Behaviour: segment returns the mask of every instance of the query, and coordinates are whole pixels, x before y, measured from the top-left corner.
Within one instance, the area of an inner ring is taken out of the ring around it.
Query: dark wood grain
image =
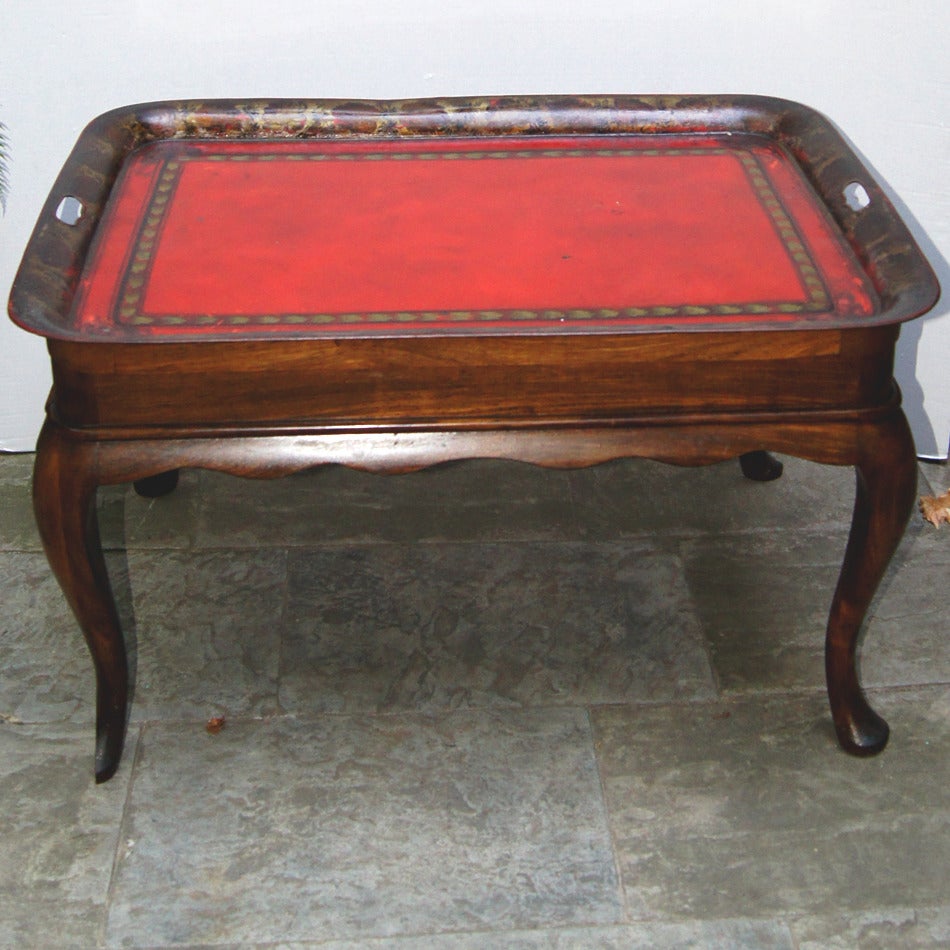
[[[401,425],[431,427],[593,423],[661,413],[814,410],[879,404],[890,396],[895,326],[851,330],[566,336],[324,340],[174,344],[90,344],[50,340],[56,396],[51,409],[61,423],[73,427],[244,426],[286,424],[347,427]]]
[[[33,484],[34,511],[42,542],[49,562],[79,623],[93,659],[97,683],[97,708],[95,774],[97,783],[108,780],[117,769],[124,744],[129,688],[128,666],[124,639],[102,551],[95,508],[96,489],[98,481],[97,446],[94,442],[75,440],[53,423],[46,422],[38,442]]]

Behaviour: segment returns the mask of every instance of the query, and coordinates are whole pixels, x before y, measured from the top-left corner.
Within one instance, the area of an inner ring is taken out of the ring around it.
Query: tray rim
[[[8,307],[10,317],[19,327],[44,337],[78,342],[141,345],[185,342],[172,336],[114,337],[84,333],[70,322],[72,304],[86,259],[112,189],[129,154],[145,145],[165,139],[227,140],[374,139],[569,136],[738,134],[768,137],[790,155],[820,199],[827,214],[864,269],[880,301],[879,312],[859,320],[827,314],[782,324],[767,320],[728,325],[675,325],[617,329],[618,334],[681,332],[735,332],[806,329],[852,329],[904,322],[931,310],[941,292],[932,269],[886,194],[831,122],[815,110],[792,101],[761,96],[594,96],[535,96],[384,100],[313,99],[162,101],[125,106],[99,115],[83,130],[44,203],[13,284]],[[193,346],[208,342],[313,339],[307,332],[269,335],[266,330],[235,335],[210,333],[186,342]],[[55,214],[65,195],[80,200],[84,212],[74,226],[62,223]],[[844,197],[844,188],[855,180],[863,185],[871,201],[863,210],[851,210]]]

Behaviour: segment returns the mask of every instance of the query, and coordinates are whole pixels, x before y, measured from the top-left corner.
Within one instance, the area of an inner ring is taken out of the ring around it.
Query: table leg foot
[[[783,464],[768,452],[759,450],[745,453],[739,457],[741,470],[744,476],[750,480],[764,482],[775,480],[783,474]]]
[[[97,730],[95,754],[94,773],[96,784],[103,784],[112,778],[118,769],[121,759],[123,750],[126,724],[124,710],[112,717],[112,721],[104,720],[101,709],[97,716]]]
[[[159,498],[172,492],[177,487],[179,476],[177,468],[162,473],[137,480],[133,483],[134,490],[140,496],[146,498]]]
[[[59,426],[47,421],[38,441],[33,484],[34,509],[39,531],[49,563],[83,632],[95,666],[97,685],[97,710],[95,774],[97,782],[105,781],[115,773],[120,760],[124,741],[128,700],[128,670],[125,645],[101,547],[95,508],[97,481],[97,447],[93,444],[69,438]]]
[[[887,724],[870,706],[861,688],[856,667],[857,646],[865,614],[890,560],[900,541],[916,497],[917,473],[914,445],[905,418],[901,415],[865,433],[861,443],[856,470],[857,489],[851,531],[829,619],[826,643],[826,670],[829,700],[838,740],[845,750],[856,755],[874,755],[885,747],[889,732]]]
[[[881,752],[886,746],[890,731],[887,722],[872,709],[863,694],[853,696],[842,704],[835,718],[835,727],[839,743],[846,752],[856,756],[872,756]]]

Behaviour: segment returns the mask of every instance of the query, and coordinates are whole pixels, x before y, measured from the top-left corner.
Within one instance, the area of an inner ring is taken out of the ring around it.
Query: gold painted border
[[[653,148],[615,148],[390,152],[306,152],[292,153],[228,150],[224,152],[183,154],[164,162],[138,232],[129,265],[120,285],[116,310],[117,322],[124,325],[165,327],[206,326],[307,326],[352,328],[358,326],[460,324],[464,323],[537,322],[552,324],[658,319],[748,316],[771,314],[789,315],[829,311],[830,296],[802,238],[752,151],[719,147]],[[274,161],[382,161],[589,157],[611,157],[619,155],[634,156],[692,155],[732,155],[741,162],[756,195],[770,219],[806,291],[806,301],[763,302],[757,301],[720,305],[695,305],[581,309],[417,311],[348,313],[149,315],[141,307],[151,265],[159,242],[162,226],[185,162],[193,161],[269,162]]]

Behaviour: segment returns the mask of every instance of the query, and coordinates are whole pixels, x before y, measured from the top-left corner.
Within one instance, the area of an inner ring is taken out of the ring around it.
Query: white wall
[[[149,99],[223,97],[393,97],[544,92],[740,92],[770,94],[806,102],[834,119],[902,202],[902,207],[950,293],[950,67],[947,56],[950,6],[945,0],[537,0],[129,0],[0,0],[0,120],[7,126],[11,155],[9,208],[0,222],[0,296],[5,298],[36,215],[54,177],[87,119],[112,107]],[[946,456],[950,433],[950,302],[944,301],[934,315],[906,329],[899,349],[899,374],[922,456]],[[49,381],[43,342],[0,320],[0,450],[32,447]]]

